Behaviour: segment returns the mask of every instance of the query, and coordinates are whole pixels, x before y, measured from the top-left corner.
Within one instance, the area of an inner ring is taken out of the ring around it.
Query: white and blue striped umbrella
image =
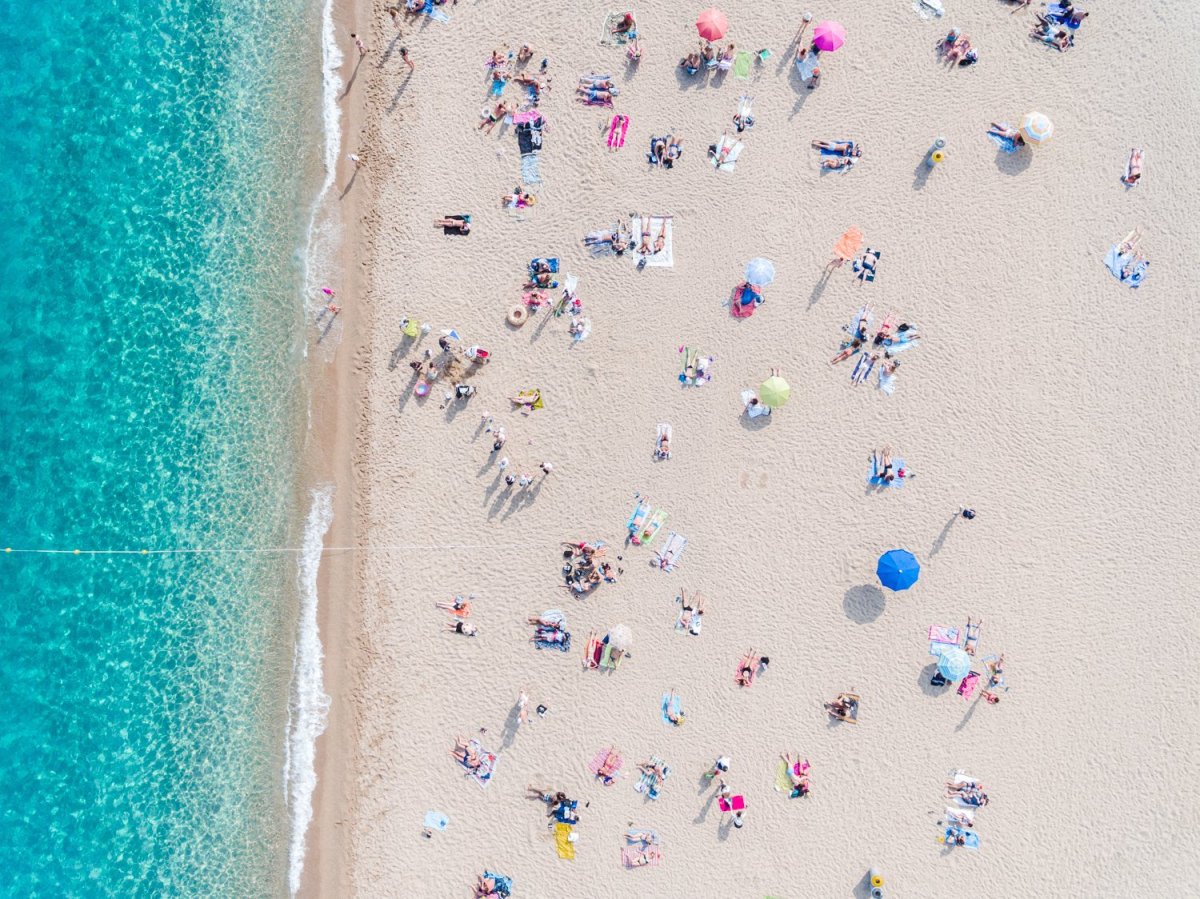
[[[745,272],[745,281],[755,286],[762,287],[770,285],[775,280],[775,268],[773,262],[761,257],[756,257],[747,264]]]
[[[942,652],[937,663],[938,671],[948,680],[954,681],[961,680],[971,671],[971,658],[962,648],[952,648]]]

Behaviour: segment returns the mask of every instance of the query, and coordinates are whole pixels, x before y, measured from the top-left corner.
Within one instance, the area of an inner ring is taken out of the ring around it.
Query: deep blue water
[[[0,325],[0,546],[19,548],[211,548],[295,546],[297,450],[304,418],[299,253],[303,249],[319,82],[314,15],[302,0],[249,2],[134,0],[31,4],[0,0],[0,266],[6,309]],[[295,615],[295,558],[274,554],[48,555],[0,554],[0,684],[0,896],[267,895],[285,892],[287,831],[280,772]]]

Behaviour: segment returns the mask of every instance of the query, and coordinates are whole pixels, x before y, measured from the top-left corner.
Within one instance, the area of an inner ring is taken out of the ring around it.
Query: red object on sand
[[[700,13],[696,23],[699,34],[705,41],[716,41],[724,37],[728,30],[728,22],[726,16],[719,10],[715,8],[710,8]]]

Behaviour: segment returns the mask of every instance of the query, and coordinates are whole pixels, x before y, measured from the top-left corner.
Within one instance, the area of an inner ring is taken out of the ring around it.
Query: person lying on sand
[[[446,630],[467,636],[472,637],[477,635],[477,628],[475,624],[469,621],[462,620],[455,622],[446,622]]]
[[[587,102],[592,103],[611,103],[614,97],[619,96],[619,89],[615,87],[608,89],[600,89],[592,87],[587,87],[580,85],[577,89],[577,93],[584,96]]]
[[[755,674],[755,671],[761,660],[752,650],[742,657],[738,670],[735,676],[735,681],[739,686],[748,687],[752,685]]]
[[[527,790],[535,795],[526,798],[535,798],[547,804],[560,803],[558,804],[567,803],[567,798],[565,793],[560,791],[553,791],[549,788],[543,789],[537,788],[531,785],[527,785]]]
[[[699,635],[701,631],[702,619],[704,612],[704,598],[696,592],[690,599],[686,596],[686,591],[681,591],[681,598],[682,608],[680,623],[684,630],[693,635]]]
[[[626,12],[613,26],[611,30],[612,34],[628,34],[636,29],[636,24],[632,12]]]
[[[596,771],[596,775],[601,778],[605,786],[612,785],[615,781],[615,777],[620,765],[620,759],[614,748],[610,747],[605,758]]]
[[[529,193],[517,189],[514,193],[502,195],[500,201],[502,206],[514,208],[525,208],[535,205],[537,201],[537,197]]]
[[[650,831],[640,831],[636,832],[627,832],[626,835],[627,842],[631,844],[636,843],[642,843],[648,845],[657,844],[658,840],[656,834]]]
[[[606,78],[600,78],[594,75],[590,75],[581,76],[579,80],[579,87],[613,91],[617,86],[613,80]]]
[[[672,688],[668,696],[667,706],[665,714],[671,724],[678,727],[685,723],[686,716],[682,711],[673,711],[679,700],[678,696]]]
[[[874,451],[872,459],[874,463],[877,477],[889,483],[893,481],[895,476],[892,473],[893,466],[892,462],[891,449],[890,445],[878,450]]]
[[[649,155],[649,162],[654,165],[661,166],[665,159],[667,144],[665,138],[658,138],[653,143]]]
[[[1135,184],[1139,181],[1142,174],[1143,151],[1137,147],[1131,150],[1126,174],[1122,176],[1121,181],[1127,185],[1131,186]]]
[[[453,602],[436,602],[435,606],[440,609],[446,610],[459,617],[467,617],[470,613],[470,602],[461,596],[455,596]],[[474,593],[470,598],[474,598]]]
[[[455,741],[455,747],[450,752],[457,760],[469,769],[473,771],[478,769],[483,765],[483,760],[465,737],[461,736],[456,736]]]
[[[848,358],[854,355],[860,351],[862,345],[862,341],[856,337],[847,344],[843,344],[843,349],[830,360],[831,364],[835,364]]]
[[[499,102],[490,112],[485,108],[482,115],[483,121],[482,120],[478,128],[488,135],[491,132],[497,123],[511,113],[516,111],[515,104],[511,105],[505,102]]]
[[[673,135],[668,135],[665,157],[663,163],[667,169],[671,168],[676,160],[681,156],[682,150],[682,139],[674,137]]]
[[[654,242],[652,251],[650,244],[650,231],[648,226],[645,232],[642,241],[637,250],[640,255],[653,255],[662,251],[665,245],[665,220],[660,221],[660,226],[658,234]],[[642,221],[646,221],[645,216]]]
[[[637,765],[642,772],[655,777],[662,781],[667,775],[664,767],[657,763],[648,762]]]
[[[839,694],[835,700],[825,703],[825,707],[830,714],[837,718],[846,719],[852,718],[857,714],[858,702],[850,693],[843,692]]]

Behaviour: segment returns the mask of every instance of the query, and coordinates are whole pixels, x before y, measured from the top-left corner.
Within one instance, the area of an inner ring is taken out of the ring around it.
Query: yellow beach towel
[[[558,856],[563,859],[574,860],[575,856],[575,847],[574,842],[570,839],[572,834],[572,826],[565,823],[559,823],[555,825],[555,840]]]

